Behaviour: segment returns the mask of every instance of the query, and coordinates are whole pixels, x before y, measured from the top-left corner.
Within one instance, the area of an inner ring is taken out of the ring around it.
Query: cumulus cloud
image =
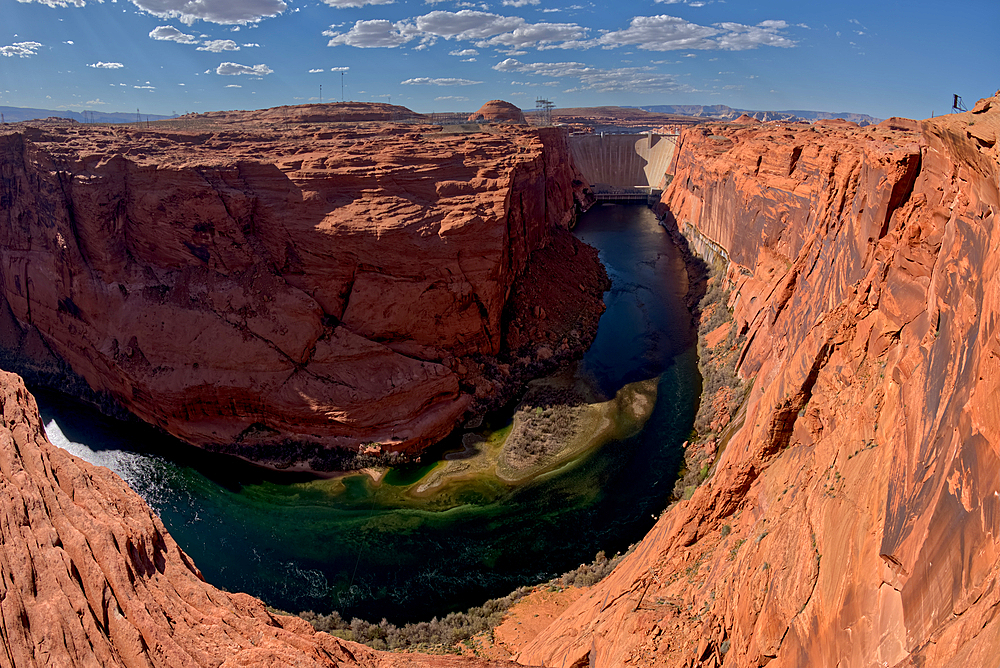
[[[197,38],[192,35],[184,33],[173,26],[159,26],[149,33],[149,37],[155,40],[166,41],[173,41],[184,44],[190,44],[197,43]]]
[[[393,4],[394,0],[323,0],[323,2],[332,7],[339,8],[349,7],[354,8],[369,5],[378,5]]]
[[[197,51],[207,51],[215,53],[219,53],[225,51],[237,51],[241,49],[234,40],[223,40],[208,40],[203,43],[203,46],[198,46]]]
[[[324,31],[323,35],[331,38],[327,46],[334,46],[345,45],[360,48],[392,48],[400,46],[410,41],[416,37],[411,25],[404,22],[394,23],[383,18],[373,20],[360,20],[346,33],[337,32],[330,30]]]
[[[627,29],[607,32],[591,42],[592,45],[607,48],[634,46],[644,50],[663,51],[684,49],[701,50],[723,49],[728,50],[743,50],[766,46],[791,47],[796,43],[779,33],[789,26],[783,21],[768,20],[753,26],[730,22],[719,23],[712,26],[704,26],[687,21],[681,18],[665,15],[644,17],[633,17]]]
[[[22,58],[37,55],[37,50],[43,46],[43,44],[32,41],[14,43],[11,45],[0,47],[0,55],[7,57],[12,57],[17,56]]]
[[[592,67],[580,62],[538,63],[524,63],[512,57],[494,65],[493,69],[502,72],[522,73],[552,78],[575,78],[581,83],[565,92],[574,92],[586,90],[594,90],[602,92],[681,92],[689,90],[687,86],[679,83],[674,76],[658,73],[649,67],[601,68]]]
[[[502,4],[505,6],[522,7],[530,5],[539,5],[541,0],[503,0]]]
[[[312,73],[321,73],[325,71],[324,69],[320,68],[316,69],[311,69],[307,72]]]
[[[100,69],[120,69],[124,67],[123,63],[113,62],[107,62],[99,61],[99,62],[86,65],[89,67]]]
[[[562,41],[564,47],[575,45],[580,40],[586,36],[586,30],[575,24],[538,23],[521,26],[508,33],[504,33],[483,41],[478,42],[476,46],[487,47],[494,47],[523,48],[538,45],[539,49]]]
[[[474,85],[484,83],[481,81],[476,81],[459,78],[434,78],[421,77],[404,80],[400,83],[403,85],[426,85],[449,86],[461,86]]]
[[[349,71],[351,67],[347,66],[343,66],[339,67],[332,67],[330,71],[333,72],[342,72]]]
[[[463,49],[461,50],[454,50],[448,53],[452,56],[465,57],[475,56],[479,55],[479,51],[475,49]]]
[[[433,99],[436,101],[448,101],[465,102],[469,101],[469,98],[462,96],[440,96]]]
[[[362,48],[397,47],[419,38],[422,43],[416,48],[423,48],[439,39],[473,42],[479,48],[504,48],[511,50],[533,46],[548,47],[561,42],[574,45],[586,37],[587,30],[575,24],[561,23],[528,23],[523,17],[502,15],[484,11],[464,9],[455,12],[436,10],[413,19],[395,22],[384,20],[359,20],[346,32],[335,30],[340,26],[334,26],[322,34],[331,37],[329,46],[347,45]]]
[[[288,6],[281,0],[132,0],[133,4],[152,15],[166,19],[177,19],[189,26],[198,20],[221,24],[232,24],[243,25],[257,22],[264,18],[273,17],[283,12]],[[81,7],[85,0],[66,0],[80,2]],[[46,2],[58,2],[61,0],[42,0]]]
[[[488,38],[517,28],[527,24],[523,17],[509,17],[486,12],[471,10],[461,10],[457,12],[433,11],[416,19],[416,29],[422,33],[447,39],[454,39],[470,41]]]
[[[78,7],[82,7],[86,5],[86,0],[18,0],[21,2],[29,2],[33,1],[53,8]]]
[[[229,76],[246,74],[253,75],[263,76],[274,72],[270,68],[263,64],[259,64],[254,66],[250,66],[229,62],[222,62],[216,69],[216,74]]]
[[[242,88],[242,86],[237,84],[231,84],[224,86],[224,88]]]

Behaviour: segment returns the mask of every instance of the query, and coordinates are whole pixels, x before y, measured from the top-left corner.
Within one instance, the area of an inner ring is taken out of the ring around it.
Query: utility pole
[[[345,72],[341,71],[342,83],[342,102],[346,101],[345,100],[344,95],[344,73]]]
[[[319,87],[319,101],[321,105],[322,103],[323,98],[322,93],[322,84],[320,84]]]

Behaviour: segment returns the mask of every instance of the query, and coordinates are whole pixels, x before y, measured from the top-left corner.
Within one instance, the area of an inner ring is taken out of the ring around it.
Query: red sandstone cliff
[[[447,434],[473,401],[486,402],[501,390],[507,368],[486,364],[504,351],[510,293],[535,251],[547,246],[572,222],[584,184],[569,163],[565,134],[555,129],[504,129],[486,133],[447,135],[406,125],[275,125],[254,111],[238,129],[203,118],[187,118],[151,129],[87,126],[14,129],[0,137],[0,346],[21,369],[52,376],[68,366],[99,394],[108,395],[141,418],[197,445],[233,444],[247,457],[294,461],[302,450],[273,454],[273,444],[355,448],[374,442],[384,450],[415,451]],[[601,280],[587,280],[586,316],[595,323],[601,309]],[[584,273],[595,276],[596,256],[571,241],[569,250]]]
[[[668,510],[632,555],[520,651],[523,663],[608,666],[993,666],[1000,655],[1000,277],[1000,190],[1000,93],[967,113],[918,122],[895,119],[862,130],[852,124],[780,125],[712,125],[685,130],[662,206],[695,248],[719,248],[728,253],[735,319],[747,335],[739,372],[753,381],[744,425],[720,455],[712,475],[691,497]]]
[[[44,437],[36,405],[17,376],[0,371],[0,653],[0,668],[31,668],[46,666],[157,668],[225,668],[246,667],[361,668],[479,666],[509,666],[447,657],[383,653],[318,632],[300,618],[271,614],[261,602],[245,594],[221,592],[203,581],[199,571],[179,548],[147,505],[116,476],[105,468],[92,466],[51,445]]]

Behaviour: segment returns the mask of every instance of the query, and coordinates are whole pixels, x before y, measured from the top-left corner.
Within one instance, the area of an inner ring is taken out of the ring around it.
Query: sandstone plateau
[[[752,383],[743,423],[691,499],[672,506],[624,563],[531,639],[509,647],[525,664],[616,666],[994,666],[1000,654],[1000,251],[1000,149],[1000,93],[967,112],[918,122],[895,118],[863,129],[841,120],[808,124],[708,125],[684,130],[661,208],[694,248],[719,253],[727,262],[736,324],[747,336],[738,371]]]
[[[538,364],[529,345],[508,346],[508,328],[533,332],[551,360],[566,359],[587,345],[601,311],[605,280],[595,253],[565,232],[586,200],[585,185],[569,161],[564,130],[498,127],[483,133],[446,134],[432,126],[365,121],[403,113],[388,105],[337,104],[189,116],[155,126],[8,126],[0,136],[0,343],[5,367],[81,393],[84,380],[92,399],[122,408],[192,444],[225,450],[279,466],[295,465],[333,449],[415,453],[446,435],[462,417],[502,400]],[[554,247],[585,277],[557,290],[580,291],[580,309],[560,323],[533,324],[530,310],[508,308],[519,280],[547,281],[531,260],[536,251]],[[351,124],[327,122],[353,113]]]

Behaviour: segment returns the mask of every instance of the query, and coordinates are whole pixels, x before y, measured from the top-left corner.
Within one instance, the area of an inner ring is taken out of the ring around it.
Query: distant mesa
[[[469,116],[468,121],[473,122],[505,123],[514,124],[528,124],[521,109],[508,102],[500,100],[492,100],[487,102],[476,112]]]
[[[259,121],[285,123],[372,122],[402,121],[421,119],[422,115],[402,106],[383,103],[355,102],[328,103],[287,106],[251,111],[221,111],[187,115],[181,118],[190,119],[209,119],[214,121],[233,122]]]

